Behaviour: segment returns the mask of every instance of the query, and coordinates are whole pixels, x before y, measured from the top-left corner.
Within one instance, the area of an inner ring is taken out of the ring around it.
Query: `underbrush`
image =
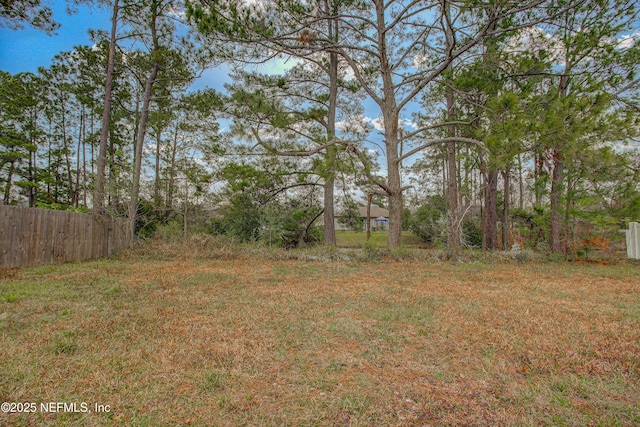
[[[453,259],[447,259],[445,251],[438,249],[427,249],[412,247],[403,247],[391,249],[385,247],[381,248],[374,245],[367,245],[363,248],[351,248],[329,247],[319,245],[293,249],[285,249],[259,242],[249,243],[241,243],[231,237],[200,234],[193,234],[183,237],[164,238],[158,237],[136,242],[127,250],[115,257],[119,259],[162,260],[175,260],[180,261],[218,259],[296,260],[325,262],[340,261],[369,262],[373,263],[409,260],[430,263],[445,261],[464,263],[516,263],[542,261],[546,259],[544,255],[528,250],[497,252],[485,252],[478,250],[463,250]]]

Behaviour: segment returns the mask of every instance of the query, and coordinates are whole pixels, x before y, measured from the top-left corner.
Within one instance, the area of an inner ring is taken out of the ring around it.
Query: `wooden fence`
[[[92,215],[61,211],[0,205],[0,268],[9,268],[62,263],[70,261],[78,261],[110,255],[129,246],[131,239],[131,233],[128,221],[124,219],[96,218]]]

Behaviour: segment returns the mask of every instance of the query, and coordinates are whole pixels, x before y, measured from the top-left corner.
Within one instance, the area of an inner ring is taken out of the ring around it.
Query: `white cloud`
[[[379,117],[374,119],[363,115],[356,115],[358,116],[353,116],[344,121],[340,121],[336,122],[336,128],[341,131],[346,132],[354,132],[358,133],[369,132],[372,126],[376,130],[382,132],[384,131],[383,117]],[[399,127],[410,127],[414,129],[418,128],[416,124],[410,120],[406,119],[399,119]]]
[[[410,127],[414,129],[418,129],[418,127],[415,123],[410,120],[404,119],[400,119],[399,121],[399,125],[402,127],[407,126],[405,127]]]
[[[528,52],[537,54],[543,50],[550,54],[553,61],[562,62],[560,59],[563,54],[561,41],[552,35],[546,32],[542,29],[538,27],[530,27],[518,31],[515,36],[511,37],[506,43],[505,50],[511,53],[523,53]]]
[[[340,121],[336,122],[336,129],[345,132],[361,133],[370,132],[370,127],[371,119],[368,117],[362,115],[350,116],[346,121]]]
[[[383,119],[384,118],[381,117],[374,119],[369,119],[372,124],[376,130],[380,131],[384,131],[384,126]],[[417,129],[417,125],[413,122],[411,120],[405,119],[399,119],[398,123],[399,127],[410,127],[414,129]]]
[[[143,151],[146,153],[155,153],[157,148],[157,144],[153,143],[148,143],[143,146]]]
[[[347,66],[346,67],[342,67],[340,70],[340,76],[343,80],[348,81],[353,81],[355,78],[355,74],[352,68]]]
[[[544,31],[544,30],[538,27],[532,27],[521,30],[513,37],[508,40],[505,49],[507,52],[516,53],[524,53],[528,52],[536,54],[543,50],[549,54],[551,59],[557,66],[565,66],[563,45],[561,40],[557,37]],[[640,40],[640,30],[631,34],[623,35],[615,39],[609,38],[605,38],[600,41],[600,46],[613,45],[618,49],[626,49],[631,47]],[[582,61],[589,61],[594,58],[586,57]]]
[[[415,55],[412,59],[412,64],[414,68],[418,70],[422,70],[426,69],[428,64],[429,58],[427,54],[417,54],[419,55]]]
[[[372,124],[376,130],[380,131],[384,131],[385,128],[384,127],[383,118],[381,117],[374,119],[369,119]]]
[[[640,30],[639,30],[634,33],[629,35],[624,35],[617,40],[617,44],[616,47],[620,49],[626,49],[632,47],[639,39],[640,41]]]
[[[262,64],[258,67],[260,71],[266,74],[271,75],[279,75],[283,74],[290,69],[296,66],[302,60],[291,57],[282,57],[278,56]]]
[[[186,12],[184,8],[173,7],[169,7],[168,12],[167,10],[167,15],[171,17],[179,20],[186,21],[187,19]]]

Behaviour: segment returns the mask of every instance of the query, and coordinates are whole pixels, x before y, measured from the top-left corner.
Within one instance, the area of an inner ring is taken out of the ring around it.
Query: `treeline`
[[[640,218],[640,156],[638,150],[639,20],[634,1],[579,0],[507,2],[462,1],[318,0],[279,0],[255,2],[154,0],[143,4],[117,0],[103,3],[112,11],[112,33],[94,32],[95,44],[57,55],[49,68],[41,68],[37,74],[0,72],[0,181],[3,203],[76,210],[129,217],[138,235],[152,235],[158,227],[177,233],[195,229],[291,247],[306,244],[335,244],[336,213],[353,213],[354,206],[367,199],[389,208],[389,247],[398,246],[403,228],[412,230],[426,241],[445,245],[451,257],[462,247],[477,246],[489,251],[524,246],[553,253],[572,254],[588,241],[602,248],[627,221]],[[234,82],[223,91],[188,89],[203,70],[225,63]],[[376,106],[381,117],[366,117],[365,106]],[[266,73],[264,63],[278,65],[283,71]]]

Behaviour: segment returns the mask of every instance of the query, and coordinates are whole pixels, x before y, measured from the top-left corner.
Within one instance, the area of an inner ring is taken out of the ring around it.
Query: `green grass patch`
[[[340,259],[341,250],[318,252],[281,252],[278,257],[222,256],[210,241],[205,248],[216,256],[171,260],[149,253],[138,256],[135,250],[118,259],[24,270],[14,277],[0,280],[0,397],[8,402],[88,402],[111,406],[109,413],[64,414],[0,414],[0,425],[128,426],[183,425],[433,425],[638,425],[640,421],[640,332],[638,328],[640,292],[640,267],[629,262],[608,266],[559,263],[501,263],[482,258],[448,263],[389,256],[382,250],[374,262]],[[290,254],[307,258],[283,259]]]
[[[372,232],[369,240],[367,242],[367,236],[366,232],[342,231],[336,231],[337,246],[347,248],[363,248],[367,247],[372,248],[387,248],[388,231],[380,231]],[[418,247],[423,243],[420,239],[412,233],[405,230],[402,235],[401,245],[408,247]]]

